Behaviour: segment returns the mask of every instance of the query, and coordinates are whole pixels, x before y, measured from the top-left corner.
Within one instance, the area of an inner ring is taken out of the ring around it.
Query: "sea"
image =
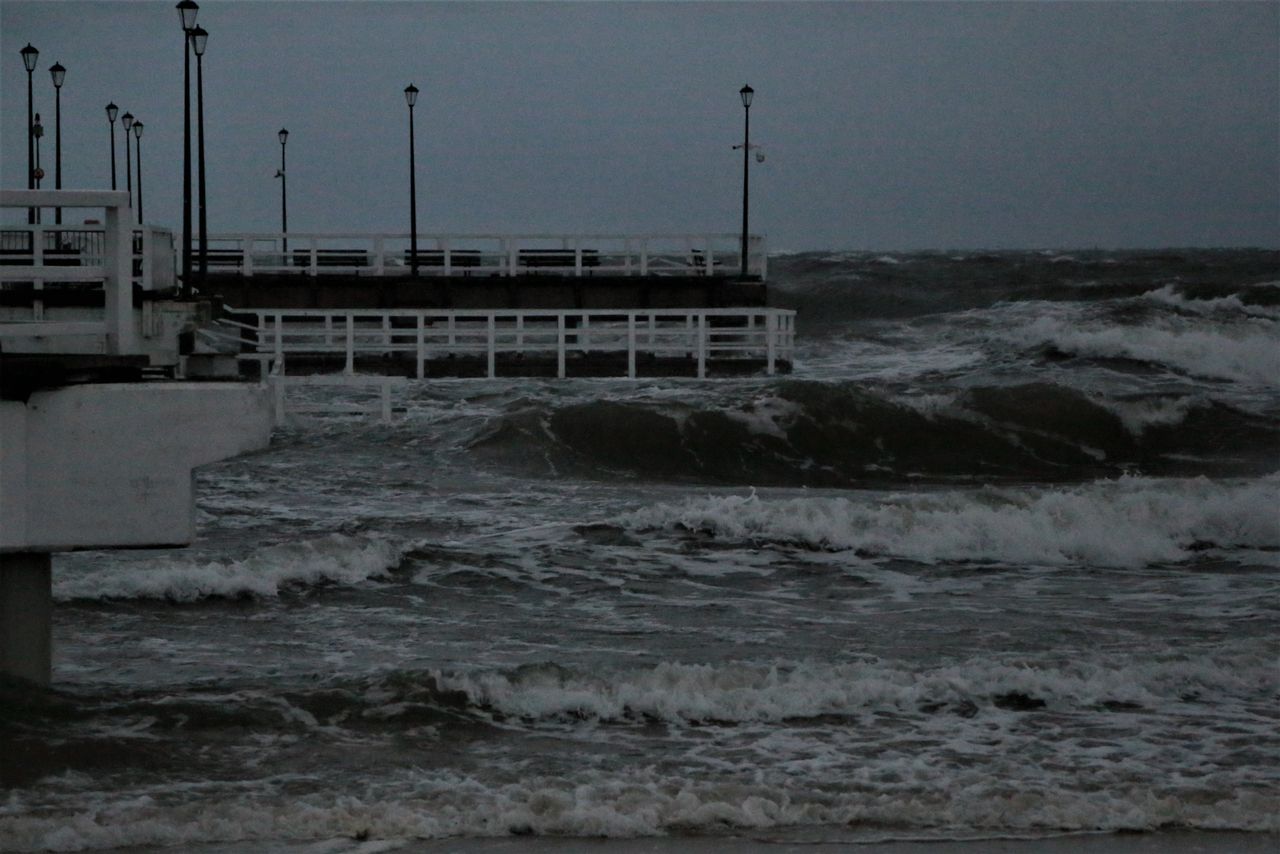
[[[798,310],[798,346],[790,374],[728,378],[433,380],[409,385],[390,423],[347,415],[299,416],[276,432],[269,449],[197,471],[198,540],[187,549],[56,554],[54,689],[41,695],[6,685],[0,705],[0,850],[386,851],[437,841],[603,839],[817,844],[1229,831],[1255,843],[1280,833],[1280,252],[1253,250],[799,253],[770,258],[769,303]]]

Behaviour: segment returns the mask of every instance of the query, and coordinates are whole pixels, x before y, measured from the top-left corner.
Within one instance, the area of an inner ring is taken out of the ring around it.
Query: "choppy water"
[[[57,691],[42,699],[6,692],[0,718],[0,849],[25,850],[243,842],[249,851],[301,840],[505,835],[710,836],[726,833],[850,840],[1193,828],[1280,833],[1280,256],[1265,252],[796,255],[772,259],[772,302],[800,309],[801,350],[792,377],[720,381],[441,381],[417,389],[394,426],[321,418],[281,431],[268,452],[210,467],[198,476],[201,539],[191,550],[75,554],[55,558]]]

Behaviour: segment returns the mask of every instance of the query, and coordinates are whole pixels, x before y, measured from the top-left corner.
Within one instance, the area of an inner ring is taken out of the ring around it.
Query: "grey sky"
[[[291,231],[405,231],[408,227],[407,109],[401,90],[412,81],[422,90],[416,110],[420,231],[734,232],[740,224],[742,110],[736,91],[746,82],[756,89],[751,135],[768,159],[752,166],[752,227],[769,235],[771,249],[1233,245],[1280,245],[1280,3],[605,3],[233,2],[206,0],[198,22],[211,32],[204,64],[210,232],[277,229],[279,224],[278,128],[287,126]],[[58,60],[68,69],[63,95],[63,185],[109,187],[108,100],[142,118],[146,219],[175,227],[181,224],[182,41],[173,2],[2,2],[0,6],[0,184],[25,187],[25,75],[18,52],[29,41],[41,51],[34,96],[47,128],[41,156],[53,186],[53,90],[47,68]]]

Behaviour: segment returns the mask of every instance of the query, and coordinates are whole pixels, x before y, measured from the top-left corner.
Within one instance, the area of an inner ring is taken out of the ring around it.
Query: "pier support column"
[[[49,553],[17,552],[0,554],[0,675],[25,679],[47,687],[51,680],[52,621],[51,562]]]

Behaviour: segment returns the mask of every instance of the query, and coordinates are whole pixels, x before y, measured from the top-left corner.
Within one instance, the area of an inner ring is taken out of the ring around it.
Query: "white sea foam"
[[[901,558],[925,562],[975,560],[1012,564],[1129,567],[1183,561],[1205,542],[1223,547],[1280,548],[1280,523],[1274,509],[1280,505],[1280,476],[1242,483],[1215,482],[1205,479],[1165,480],[1131,477],[1074,487],[1033,491],[1005,489],[893,495],[872,499],[819,497],[774,500],[751,496],[706,497],[645,508],[623,516],[619,523],[633,530],[694,530],[729,539],[796,545],[807,548],[854,550],[862,557]]]
[[[348,585],[387,575],[401,560],[409,545],[378,538],[333,534],[325,537],[264,547],[239,560],[201,560],[175,555],[117,562],[105,557],[91,566],[56,573],[52,592],[56,600],[91,599],[160,599],[179,602],[191,602],[212,597],[275,597],[286,589],[327,583]]]
[[[1140,437],[1148,428],[1170,426],[1181,424],[1192,410],[1210,405],[1206,400],[1193,396],[1179,396],[1177,397],[1153,398],[1132,401],[1124,400],[1109,400],[1105,398],[1095,398],[1097,402],[1116,415],[1131,434]]]
[[[365,839],[359,851],[381,851],[401,840],[455,837],[509,837],[513,832],[546,836],[623,838],[812,826],[881,828],[882,836],[961,833],[1037,833],[1178,827],[1274,832],[1280,828],[1280,796],[1269,788],[1224,789],[1203,784],[1183,789],[1118,775],[1096,790],[1070,790],[1041,785],[1018,786],[987,773],[958,774],[944,779],[945,770],[902,760],[899,772],[910,784],[875,786],[858,779],[829,792],[811,792],[796,781],[735,778],[696,781],[640,767],[622,775],[584,769],[573,777],[541,775],[499,784],[445,770],[424,769],[390,787],[372,784],[345,795],[220,795],[174,804],[163,798],[114,799],[101,807],[71,815],[23,814],[0,816],[0,837],[9,851],[68,851],[127,846],[182,846],[191,844]]]
[[[1015,692],[1044,702],[1049,709],[1092,708],[1102,703],[1127,703],[1162,712],[1191,695],[1212,697],[1216,704],[1269,703],[1280,699],[1280,674],[1267,654],[1242,649],[1220,654],[1158,659],[1081,662],[1059,666],[1010,663],[981,659],[920,671],[878,659],[844,664],[807,663],[759,664],[741,662],[715,665],[664,662],[651,668],[608,674],[571,672],[554,666],[528,667],[513,671],[437,672],[434,677],[442,688],[465,692],[472,703],[507,715],[534,719],[563,716],[611,721],[644,718],[666,721],[773,722],[828,716],[855,716],[872,711],[917,712],[921,707],[971,703],[990,708],[995,699]]]
[[[1166,365],[1191,375],[1240,381],[1267,387],[1280,386],[1280,336],[1274,323],[1255,318],[1240,323],[1208,325],[1200,318],[1194,325],[1186,322],[1157,326],[1103,326],[1090,328],[1076,320],[1041,316],[1025,326],[1015,328],[1004,334],[1016,343],[1037,347],[1050,346],[1075,355],[1108,358],[1119,357]]]
[[[1182,311],[1202,315],[1222,314],[1229,315],[1243,315],[1263,318],[1280,319],[1280,308],[1246,303],[1236,295],[1206,299],[1188,298],[1179,293],[1176,285],[1170,284],[1143,294],[1144,299],[1178,309]]]

